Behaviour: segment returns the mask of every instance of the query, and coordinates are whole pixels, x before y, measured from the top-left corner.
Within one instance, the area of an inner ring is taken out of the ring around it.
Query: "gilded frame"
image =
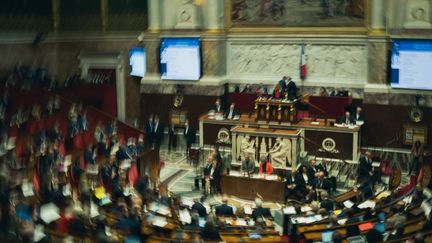
[[[296,27],[272,26],[263,26],[245,25],[237,26],[232,23],[232,0],[225,0],[225,30],[229,32],[247,33],[251,32],[260,33],[295,33],[299,34],[306,33],[312,33],[316,34],[325,33],[357,34],[363,34],[368,33],[369,28],[370,24],[371,12],[371,0],[365,0],[364,5],[365,13],[364,22],[363,26],[355,27],[300,27],[302,26]]]

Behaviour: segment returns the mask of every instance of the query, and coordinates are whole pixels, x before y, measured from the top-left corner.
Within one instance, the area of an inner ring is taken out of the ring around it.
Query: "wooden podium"
[[[260,97],[255,100],[255,106],[254,106],[256,121],[261,122],[286,123],[290,123],[292,124],[297,122],[297,115],[296,106],[299,100],[277,99],[268,98]]]

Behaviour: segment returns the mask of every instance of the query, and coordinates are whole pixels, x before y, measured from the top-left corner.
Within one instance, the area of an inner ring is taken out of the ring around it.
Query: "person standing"
[[[154,118],[153,135],[155,147],[155,149],[159,149],[162,141],[164,129],[163,124],[161,123],[158,115],[157,114]]]
[[[146,143],[145,144],[148,149],[152,148],[154,140],[153,132],[154,122],[154,115],[152,114],[150,114],[149,118],[145,125],[145,129],[146,137],[145,135],[146,141]]]
[[[196,132],[190,125],[188,120],[186,120],[185,123],[185,127],[184,134],[186,141],[186,154],[188,155],[190,149],[192,144],[195,143],[196,137]]]

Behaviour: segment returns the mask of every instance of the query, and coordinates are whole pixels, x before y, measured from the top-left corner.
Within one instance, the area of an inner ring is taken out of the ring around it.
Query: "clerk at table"
[[[342,124],[349,125],[353,124],[353,120],[349,111],[346,111],[344,115],[339,119],[339,124]]]
[[[215,102],[215,104],[212,108],[212,110],[213,110],[217,113],[224,113],[224,111],[222,107],[220,98],[217,98]]]
[[[247,154],[244,161],[242,163],[241,170],[243,173],[252,174],[255,172],[255,166],[254,162],[250,159],[250,155]]]
[[[266,158],[262,158],[259,166],[259,174],[266,174],[271,175],[273,171],[273,168],[271,164]]]
[[[232,103],[230,106],[230,107],[225,113],[224,117],[227,119],[232,119],[237,115],[238,115],[235,109],[235,103]]]

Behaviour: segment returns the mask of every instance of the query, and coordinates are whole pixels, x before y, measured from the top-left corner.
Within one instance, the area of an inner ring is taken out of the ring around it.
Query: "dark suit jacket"
[[[330,182],[326,179],[324,179],[321,181],[317,179],[314,184],[314,188],[319,189],[323,189],[329,191],[330,191],[331,187],[331,186]]]
[[[369,160],[364,156],[362,156],[359,161],[359,178],[368,178],[370,176],[369,173],[370,172],[372,171],[372,166],[371,161],[367,161]]]
[[[197,202],[195,202],[192,207],[191,209],[197,211],[200,217],[206,217],[207,215],[206,209],[201,203]]]
[[[270,209],[261,207],[258,207],[254,209],[252,213],[252,216],[254,219],[255,220],[259,217],[271,218],[272,217],[270,211]]]
[[[230,109],[229,109],[225,112],[224,116],[227,120],[230,112]],[[232,117],[233,118],[237,115],[239,114],[237,112],[234,108],[233,112]]]
[[[347,124],[346,121],[346,117],[344,114],[343,116],[339,118],[338,122],[339,124],[343,124],[343,123]],[[353,120],[351,116],[349,119],[348,118],[350,124],[351,124],[355,122]]]
[[[292,100],[292,99],[296,98],[297,94],[297,89],[296,84],[292,81],[290,82],[286,85],[286,91],[288,94],[288,99]]]
[[[354,114],[352,117],[352,119],[354,122],[359,121],[364,121],[364,115],[362,111],[359,115],[359,118],[357,118],[357,114]]]
[[[190,145],[193,143],[195,143],[196,139],[196,133],[195,129],[193,129],[190,125],[189,127],[187,133],[185,128],[184,135],[185,135],[187,144]]]
[[[316,166],[315,167],[318,172],[323,172],[326,178],[328,175],[328,173],[327,166],[324,166],[323,164],[319,164]]]
[[[215,207],[216,211],[216,215],[218,215],[233,216],[234,214],[233,209],[232,207],[225,204],[220,204],[222,205],[219,205]]]
[[[206,164],[203,171],[203,175],[205,176],[209,176],[211,175],[211,171],[213,166],[210,164],[206,163]]]
[[[155,126],[156,124],[153,125],[153,135],[156,142],[159,143],[161,142],[164,130],[163,124],[159,121],[157,129]]]
[[[154,136],[153,131],[154,124],[152,122],[148,121],[147,121],[145,125],[145,132],[146,136],[145,136],[147,144],[148,143],[152,143],[153,141]]]
[[[335,210],[334,209],[334,204],[332,200],[328,199],[324,200],[322,200],[321,203],[321,208],[325,208],[328,212],[331,211]]]

